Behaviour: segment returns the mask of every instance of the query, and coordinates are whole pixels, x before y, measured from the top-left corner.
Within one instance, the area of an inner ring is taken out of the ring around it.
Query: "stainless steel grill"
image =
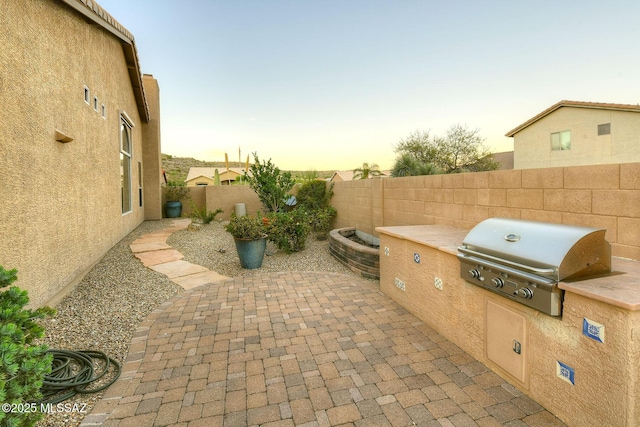
[[[610,245],[604,238],[605,230],[585,227],[501,218],[491,218],[476,225],[466,236],[461,247],[458,248],[461,267],[461,277],[465,280],[508,298],[553,316],[561,316],[563,294],[557,285],[559,281],[563,281],[592,276],[610,271],[611,267]]]

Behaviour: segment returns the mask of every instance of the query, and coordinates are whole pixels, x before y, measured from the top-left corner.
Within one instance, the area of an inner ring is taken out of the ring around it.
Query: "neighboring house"
[[[564,100],[554,105],[510,131],[505,135],[514,138],[514,169],[520,169],[636,162],[640,162],[640,105],[616,104],[568,101]]]
[[[496,170],[509,170],[514,169],[514,151],[509,151],[507,152],[493,153],[490,155],[493,159],[496,162],[501,166]]]
[[[343,170],[341,171],[335,171],[331,178],[330,182],[352,181],[354,176],[354,170]],[[386,170],[384,171],[379,171],[383,174],[380,176],[372,176],[368,179],[379,178],[385,178],[390,176],[391,171]]]
[[[16,285],[28,290],[32,307],[49,303],[74,286],[107,251],[145,220],[161,218],[161,159],[159,121],[159,92],[156,80],[150,75],[142,75],[133,36],[93,0],[10,0],[2,4],[0,15],[0,105],[0,198],[0,266],[19,270]]]
[[[220,183],[223,185],[228,185],[244,175],[246,169],[230,167],[227,171],[226,167],[191,167],[185,180],[187,187],[201,186],[214,185],[214,179],[215,171],[217,168],[220,178]]]

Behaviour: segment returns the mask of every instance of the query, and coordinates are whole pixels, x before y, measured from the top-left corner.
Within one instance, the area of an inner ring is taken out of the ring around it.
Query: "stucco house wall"
[[[634,105],[611,104],[561,101],[508,133],[506,135],[514,138],[514,168],[519,169],[633,162],[640,162],[640,106]],[[551,150],[551,133],[571,131],[571,147],[567,150]],[[598,135],[598,125],[610,124],[610,134]]]
[[[79,0],[13,0],[3,3],[0,19],[0,150],[0,266],[19,269],[17,285],[29,291],[32,306],[42,305],[73,284],[116,243],[147,218],[156,218],[161,216],[159,171],[160,167],[159,96],[157,82],[150,76],[144,76],[149,85],[150,103],[145,97],[144,88],[137,87],[143,76],[132,74],[131,55],[136,49],[126,35],[119,37],[113,33],[124,29],[94,3],[91,10]],[[120,131],[121,114],[126,114],[132,123],[132,209],[123,215],[121,197]],[[85,90],[89,91],[89,103],[85,102]],[[63,136],[72,141],[60,143]],[[142,202],[138,183],[142,183]]]

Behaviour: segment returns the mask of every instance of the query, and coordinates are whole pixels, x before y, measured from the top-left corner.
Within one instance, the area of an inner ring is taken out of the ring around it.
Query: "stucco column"
[[[159,88],[157,80],[151,75],[145,74],[143,77],[143,83],[150,114],[149,122],[143,125],[143,196],[145,215],[145,220],[157,220],[162,218],[162,175],[161,148],[160,115],[160,107]]]

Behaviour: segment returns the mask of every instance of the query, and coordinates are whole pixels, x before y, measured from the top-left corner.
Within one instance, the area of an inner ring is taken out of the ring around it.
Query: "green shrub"
[[[185,183],[183,182],[169,180],[164,187],[165,197],[166,201],[179,201],[184,198],[189,194],[189,190]]]
[[[328,206],[324,208],[315,210],[308,213],[308,220],[312,230],[318,240],[326,240],[332,228],[333,222],[337,214],[336,209],[331,206]]]
[[[297,201],[297,206],[306,208],[309,211],[319,210],[328,207],[333,194],[333,184],[332,182],[328,188],[326,181],[316,180],[306,182],[301,186],[296,195]]]
[[[279,212],[285,209],[286,205],[286,200],[290,197],[288,193],[293,187],[295,182],[289,172],[281,173],[280,169],[271,163],[271,159],[265,162],[260,162],[257,153],[253,153],[254,158],[254,162],[250,167],[251,174],[246,174],[245,177],[249,185],[257,194],[266,212]]]
[[[297,252],[303,250],[310,230],[310,227],[306,211],[302,209],[295,209],[289,212],[278,212],[269,214],[267,228],[268,240],[272,242],[281,250],[287,253]]]
[[[231,220],[225,227],[226,231],[232,234],[234,238],[246,240],[257,240],[264,237],[267,231],[259,214],[255,216],[245,215],[238,217],[235,212],[231,214]]]
[[[29,302],[28,292],[15,286],[11,286],[8,290],[1,291],[0,297],[0,402],[11,404],[27,404],[34,403],[42,397],[40,389],[43,383],[44,377],[51,372],[52,364],[52,355],[47,353],[47,347],[43,345],[29,345],[36,339],[41,338],[44,334],[44,328],[35,321],[54,314],[55,310],[45,307],[34,310],[24,308]],[[0,411],[0,426],[33,426],[42,416],[38,408],[38,412],[16,413]],[[12,284],[17,278],[17,270],[6,270],[0,265],[0,288],[4,288]]]
[[[198,208],[193,201],[191,207],[192,211],[192,215],[191,213],[192,218],[196,219],[200,221],[204,224],[208,224],[213,221],[218,214],[223,213],[223,210],[219,208],[212,212],[208,210],[206,206],[202,209],[198,209]]]

